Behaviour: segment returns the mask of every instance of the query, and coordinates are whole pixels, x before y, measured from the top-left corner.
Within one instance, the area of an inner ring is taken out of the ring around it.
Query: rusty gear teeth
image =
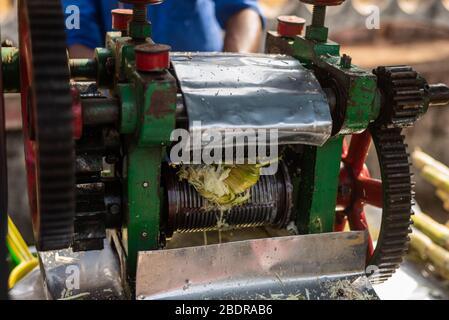
[[[382,93],[382,104],[379,119],[375,122],[377,126],[404,128],[412,126],[420,117],[425,111],[424,89],[426,85],[425,81],[411,66],[393,66],[389,67],[379,67],[373,71],[378,80],[378,86]]]
[[[411,219],[412,212],[413,190],[412,175],[410,169],[409,156],[407,152],[407,146],[404,142],[404,137],[401,133],[401,128],[381,128],[374,125],[370,127],[370,132],[376,149],[382,176],[383,202],[382,220],[379,238],[373,256],[367,264],[369,266],[377,266],[377,272],[370,276],[371,283],[380,283],[385,281],[391,277],[402,261],[402,259],[408,248]]]

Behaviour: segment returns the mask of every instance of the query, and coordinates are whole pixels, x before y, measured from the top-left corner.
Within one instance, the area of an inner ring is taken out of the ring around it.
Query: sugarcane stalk
[[[438,198],[444,202],[449,202],[449,193],[441,189],[437,189],[436,194]]]
[[[437,272],[444,278],[449,280],[449,252],[444,249],[433,242],[431,238],[428,237],[423,233],[418,230],[414,229],[413,233],[410,236],[411,240],[409,246],[419,254],[420,258],[431,263],[435,268]]]
[[[449,193],[445,192],[444,190],[438,189],[436,192],[437,197],[443,202],[443,206],[446,211],[449,211]]]
[[[417,213],[412,217],[414,224],[414,226],[422,232],[427,236],[434,242],[445,249],[449,250],[449,228],[442,224],[440,224],[431,218],[427,215],[423,213]]]
[[[437,188],[445,192],[449,193],[449,176],[447,176],[435,167],[428,166],[424,166],[421,172],[421,176],[427,181],[434,185]]]
[[[444,210],[449,212],[449,200],[448,202],[444,202],[443,205]],[[449,227],[449,224],[448,225]]]
[[[449,177],[449,169],[447,166],[431,157],[418,148],[412,153],[412,157],[414,165],[420,170],[422,170],[425,166],[429,166],[434,168],[438,170],[440,173]]]
[[[442,192],[449,194],[449,168],[442,163],[434,159],[419,149],[416,149],[412,154],[413,163],[417,169],[421,170],[421,174],[423,178],[435,186],[440,189],[440,193],[442,196]]]

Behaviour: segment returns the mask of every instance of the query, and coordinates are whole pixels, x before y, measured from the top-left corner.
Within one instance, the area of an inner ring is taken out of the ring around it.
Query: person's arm
[[[75,44],[68,47],[69,54],[70,59],[82,59],[86,58],[88,59],[93,58],[94,54],[94,49],[88,47],[84,45],[79,44]]]
[[[66,29],[67,43],[70,58],[92,58],[94,54],[94,48],[99,46],[104,42],[104,37],[102,30],[100,18],[101,13],[97,11],[101,8],[101,0],[62,0],[63,5],[66,16],[67,19],[72,12],[66,12],[66,8],[72,5],[76,5],[79,9],[80,14],[79,21],[80,22],[79,29],[74,28]]]
[[[247,53],[259,51],[261,43],[262,27],[261,19],[259,13],[258,13],[252,9],[243,9],[230,17],[226,24],[226,29],[223,52],[234,52]]]
[[[257,0],[215,0],[215,8],[217,18],[221,26],[225,31],[225,35],[223,51],[232,52],[239,52],[244,53],[253,52],[257,52],[260,48],[262,33],[264,26],[264,21]]]

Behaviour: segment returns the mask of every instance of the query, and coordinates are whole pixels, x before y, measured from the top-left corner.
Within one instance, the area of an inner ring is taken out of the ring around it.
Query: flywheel
[[[399,266],[408,247],[413,201],[413,185],[409,157],[403,135],[400,128],[381,128],[372,125],[368,130],[360,134],[352,136],[349,147],[344,146],[343,155],[343,163],[340,174],[340,184],[338,200],[338,207],[345,208],[337,213],[336,231],[343,231],[347,221],[351,230],[369,230],[364,208],[366,204],[382,209],[382,214],[379,232],[375,248],[370,235],[367,259],[367,272],[373,283],[383,282],[389,278]],[[372,178],[365,162],[371,142],[372,140],[376,150],[380,170],[381,180]]]
[[[67,58],[64,17],[60,0],[21,0],[18,9],[20,44],[21,86],[22,113],[29,201],[37,249],[43,251],[69,247],[72,241],[74,225],[75,199],[75,167],[72,103],[70,91],[70,78]]]

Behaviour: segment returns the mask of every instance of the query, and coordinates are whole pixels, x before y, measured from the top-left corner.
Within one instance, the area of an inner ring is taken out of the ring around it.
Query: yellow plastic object
[[[16,255],[20,260],[20,262],[27,261],[34,259],[33,255],[31,254],[26,243],[15,225],[10,217],[8,217],[8,226],[7,243],[10,247],[16,254]]]
[[[15,225],[10,217],[8,217],[8,226],[7,243],[9,247],[14,253],[14,255],[19,259],[19,265],[14,268],[10,274],[8,282],[9,288],[11,288],[21,279],[26,275],[34,268],[38,265],[38,261],[30,252],[26,243]]]
[[[13,269],[9,276],[8,283],[8,285],[10,289],[14,287],[16,283],[24,277],[35,268],[38,264],[38,260],[35,258],[31,259],[33,260],[26,261],[21,263],[16,267]]]

